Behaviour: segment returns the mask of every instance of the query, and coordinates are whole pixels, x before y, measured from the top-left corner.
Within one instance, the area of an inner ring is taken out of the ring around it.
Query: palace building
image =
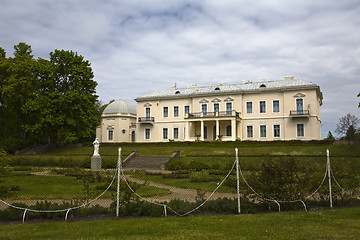
[[[247,140],[265,141],[280,140],[321,140],[321,132],[320,107],[322,103],[322,94],[318,85],[306,81],[294,79],[294,77],[285,77],[284,80],[253,82],[247,81],[240,84],[222,84],[199,87],[195,85],[185,88],[178,88],[174,87],[168,90],[159,90],[136,98],[137,106],[136,111],[123,108],[112,108],[112,104],[120,101],[115,101],[104,110],[102,117],[102,124],[97,131],[102,135],[97,135],[101,142],[155,142],[178,141],[210,141],[219,140],[224,141]],[[125,106],[130,104],[120,100]]]

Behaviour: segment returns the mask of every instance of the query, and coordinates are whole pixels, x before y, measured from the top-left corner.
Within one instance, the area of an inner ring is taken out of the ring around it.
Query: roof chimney
[[[285,82],[287,80],[294,80],[294,76],[285,76],[284,78]]]

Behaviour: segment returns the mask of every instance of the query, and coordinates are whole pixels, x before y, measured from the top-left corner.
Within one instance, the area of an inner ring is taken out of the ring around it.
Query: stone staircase
[[[157,170],[165,170],[166,164],[170,159],[170,158],[174,158],[179,157],[179,152],[175,151],[173,155],[171,157],[163,156],[139,156],[137,151],[135,151],[127,157],[122,163],[122,167],[126,169],[136,169]]]

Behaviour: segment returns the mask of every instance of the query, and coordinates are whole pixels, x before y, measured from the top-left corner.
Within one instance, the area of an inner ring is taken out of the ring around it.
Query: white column
[[[199,140],[204,141],[204,122],[205,121],[201,120],[201,139]]]
[[[219,124],[219,120],[216,120],[216,138],[217,140],[220,134]]]
[[[185,141],[189,141],[190,131],[189,125],[189,121],[186,121],[185,125],[184,138]]]
[[[232,137],[232,141],[235,141],[236,139],[236,131],[237,133],[236,128],[236,119],[232,119],[231,122]]]

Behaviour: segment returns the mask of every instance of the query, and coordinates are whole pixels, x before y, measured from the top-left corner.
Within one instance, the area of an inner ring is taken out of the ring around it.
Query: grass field
[[[269,214],[243,215],[211,216],[198,217],[146,218],[107,220],[98,221],[64,222],[29,223],[21,224],[0,224],[0,239],[128,239],[210,239],[214,240],[219,239],[287,239],[302,239],[306,240],[317,239],[345,239],[349,240],[354,239],[359,239],[360,233],[360,208],[345,208],[341,209],[313,212],[292,212]]]

